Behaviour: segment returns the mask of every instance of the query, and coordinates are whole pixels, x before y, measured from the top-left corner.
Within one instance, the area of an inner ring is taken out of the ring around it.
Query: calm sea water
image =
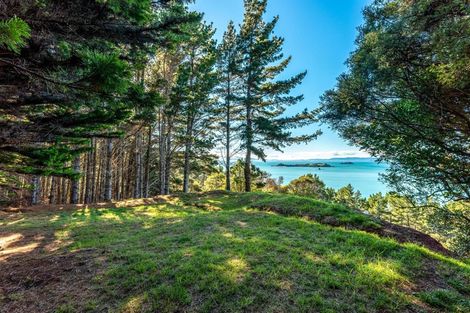
[[[266,163],[259,161],[255,161],[254,164],[261,169],[271,174],[273,178],[283,177],[285,184],[302,175],[309,173],[316,174],[324,181],[327,186],[337,189],[350,184],[364,196],[368,196],[374,193],[381,192],[383,193],[387,191],[386,185],[379,181],[379,174],[384,173],[388,166],[386,163],[377,163],[374,159],[368,158],[336,158],[334,159],[318,159],[295,161],[267,161]],[[291,164],[320,163],[331,164],[333,167],[316,168],[306,167],[280,167],[274,166],[280,163]],[[341,164],[345,162],[352,162],[352,164]]]

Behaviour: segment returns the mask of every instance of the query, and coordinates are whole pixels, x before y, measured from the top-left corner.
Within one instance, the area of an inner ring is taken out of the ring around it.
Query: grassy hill
[[[409,232],[409,241],[426,243],[430,249],[407,242],[407,235],[397,236],[394,226],[341,206],[301,197],[255,193],[245,194],[212,193],[145,200],[148,204],[132,207],[132,203],[116,204],[112,207],[95,209],[85,208],[44,210],[40,208],[23,212],[0,212],[0,312],[299,312],[470,312],[470,265],[435,251],[442,248],[424,237]]]

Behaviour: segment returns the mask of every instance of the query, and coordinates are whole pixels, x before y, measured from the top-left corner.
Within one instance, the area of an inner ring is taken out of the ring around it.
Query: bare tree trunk
[[[56,204],[60,204],[61,203],[62,195],[62,190],[63,192],[62,185],[62,179],[61,177],[57,177],[56,180],[56,186],[57,184],[56,190],[57,188],[56,197]]]
[[[52,177],[50,193],[49,198],[49,203],[52,204],[56,204],[57,200],[56,198],[57,188],[57,182],[58,178],[56,177]]]
[[[226,191],[230,191],[231,189],[230,165],[231,158],[230,157],[230,143],[231,145],[230,138],[230,104],[228,99],[227,102],[227,106],[226,104],[227,109],[226,114],[226,168],[225,172],[226,180],[226,188],[225,186]],[[229,85],[229,93],[230,91],[230,83]]]
[[[71,189],[71,203],[74,204],[78,204],[79,202],[79,187],[80,177],[78,177],[72,180]],[[76,156],[73,162],[73,170],[76,174],[80,172],[80,156]]]
[[[251,189],[251,160],[252,138],[252,128],[251,109],[251,105],[249,102],[250,101],[249,96],[249,92],[248,94],[248,104],[246,110],[246,153],[244,170],[245,182],[245,191],[250,193]]]
[[[104,147],[100,144],[97,148],[97,153],[96,164],[97,168],[96,181],[95,186],[96,184],[95,198],[94,202],[99,202],[104,199],[104,191],[102,187],[103,187],[104,177],[104,167],[103,162],[106,162],[106,158],[104,155],[103,149]]]
[[[94,182],[92,178],[93,172],[93,168],[94,166],[92,158],[93,158],[93,151],[89,151],[87,157],[87,161],[86,180],[85,199],[84,203],[91,203],[92,201],[92,185]],[[92,150],[94,147],[94,139],[92,139],[91,144]]]
[[[127,173],[126,178],[124,183],[125,189],[125,191],[123,195],[123,199],[129,198],[133,196],[132,183],[132,179],[133,179],[132,175],[135,175],[134,171],[131,171],[131,165],[132,165],[136,166],[133,164],[133,160],[131,158],[131,152],[127,153],[127,165],[126,169]]]
[[[125,156],[124,143],[122,139],[120,142],[120,151],[119,153],[120,157],[118,163],[118,169],[117,169],[119,174],[117,191],[116,194],[116,199],[121,200],[124,193],[124,181],[123,172],[124,172]]]
[[[160,190],[160,194],[165,194],[165,190],[166,182],[165,180],[166,176],[166,162],[167,148],[165,138],[165,130],[164,123],[161,119],[160,121],[159,130],[159,178]]]
[[[134,198],[141,198],[142,196],[141,184],[142,182],[142,164],[140,148],[141,144],[141,135],[139,131],[136,135],[135,142],[135,181]]]
[[[113,143],[113,139],[109,138],[108,140],[107,138],[106,153],[106,162],[104,192],[104,200],[107,201],[111,201],[112,197],[112,155]]]
[[[96,198],[97,182],[96,178],[97,176],[97,152],[98,146],[97,141],[95,138],[93,141],[93,156],[91,164],[92,164],[92,175],[91,182],[92,180],[91,189],[91,203],[96,202]]]
[[[31,180],[32,187],[31,204],[34,205],[39,204],[40,186],[39,176],[36,175],[32,177],[32,182]]]
[[[183,172],[184,170],[183,185],[183,190],[184,194],[189,192],[189,187],[190,165],[190,158],[192,146],[192,134],[193,120],[190,116],[188,119],[186,134],[186,140],[184,156],[184,167]]]
[[[61,196],[61,200],[60,200],[62,204],[66,204],[67,203],[68,187],[68,180],[66,178],[62,178],[62,183],[61,192],[62,190]]]
[[[42,188],[42,202],[49,202],[50,198],[50,191],[52,179],[52,177],[48,176],[47,176],[43,178],[44,180],[44,188]]]
[[[80,159],[81,167],[81,172],[86,174],[82,176],[80,180],[80,185],[79,190],[80,188],[79,197],[79,203],[85,203],[85,197],[86,179],[87,179],[86,175],[87,168],[86,167],[87,155],[83,155]]]
[[[152,127],[153,126],[149,125],[148,130],[147,147],[145,159],[145,163],[144,184],[144,198],[150,197],[149,196],[149,190],[150,170],[150,159],[152,140]]]
[[[164,188],[164,194],[166,195],[170,194],[170,187],[171,167],[171,161],[172,157],[171,148],[171,131],[167,134],[166,143],[166,153],[165,160],[164,183],[165,181]]]

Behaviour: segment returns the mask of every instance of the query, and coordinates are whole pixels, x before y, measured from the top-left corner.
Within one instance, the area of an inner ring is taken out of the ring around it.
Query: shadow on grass
[[[96,290],[93,297],[83,296],[90,311],[108,310],[122,312],[173,312],[178,311],[205,312],[273,312],[317,311],[322,312],[403,312],[430,309],[416,293],[442,289],[450,290],[457,295],[456,310],[465,305],[459,302],[465,293],[447,281],[451,277],[465,287],[470,275],[468,266],[413,245],[404,246],[392,241],[364,232],[331,227],[293,217],[283,217],[272,213],[236,208],[224,211],[210,212],[200,209],[165,203],[149,207],[105,209],[91,209],[75,212],[65,212],[53,217],[54,229],[65,243],[70,254],[93,250],[86,262],[97,266],[90,283]],[[84,308],[74,298],[65,304],[79,312]]]

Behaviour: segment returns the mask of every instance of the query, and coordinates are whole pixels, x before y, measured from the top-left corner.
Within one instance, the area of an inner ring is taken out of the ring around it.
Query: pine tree
[[[183,54],[180,47],[184,38],[179,37],[177,42],[170,46],[160,50],[151,64],[149,68],[149,77],[148,88],[160,94],[164,100],[157,110],[153,136],[157,137],[158,158],[157,173],[158,194],[169,194],[170,190],[170,180],[172,168],[171,166],[176,146],[177,145],[173,145],[176,125],[178,117],[182,109],[180,101],[175,101],[175,95],[174,90],[176,83],[176,79],[179,67],[184,58]]]
[[[83,0],[45,1],[26,1],[6,0],[7,10],[0,11],[0,116],[9,116],[9,119],[0,119],[0,172],[60,176],[71,178],[77,174],[71,166],[72,162],[91,138],[116,137],[123,133],[123,125],[135,117],[135,107],[142,105],[135,93],[145,95],[145,90],[132,80],[142,57],[151,53],[160,45],[172,41],[171,34],[178,31],[181,24],[199,19],[199,15],[187,13],[180,1],[125,1],[115,0],[105,1]],[[151,102],[154,107],[159,103]]]
[[[212,107],[213,102],[210,98],[217,81],[214,66],[216,59],[215,41],[212,39],[214,32],[211,25],[201,24],[189,27],[188,32],[190,36],[184,46],[185,53],[187,56],[180,66],[177,81],[173,95],[173,101],[181,103],[181,122],[184,126],[180,135],[184,148],[183,181],[183,192],[189,192],[190,184],[191,159],[194,155],[193,152],[196,147],[210,149],[212,145],[210,135],[208,131],[211,123]]]
[[[237,35],[234,23],[231,20],[225,32],[221,43],[218,47],[218,54],[217,69],[219,84],[217,88],[217,93],[220,98],[217,112],[220,116],[221,120],[220,124],[222,135],[223,154],[225,157],[224,163],[225,167],[225,190],[231,191],[231,179],[230,175],[231,157],[239,151],[236,146],[233,150],[232,148],[235,144],[235,140],[237,123],[241,118],[241,108],[239,101],[240,85],[241,85],[239,69],[241,58],[237,44]]]
[[[291,61],[291,57],[284,58],[282,47],[284,42],[283,38],[271,35],[278,21],[278,17],[273,18],[270,22],[264,22],[263,17],[266,10],[267,0],[245,0],[245,11],[244,18],[240,31],[238,46],[243,56],[241,67],[243,75],[243,96],[242,100],[245,114],[242,136],[244,142],[242,147],[246,150],[245,165],[245,191],[251,191],[251,165],[252,155],[264,160],[266,156],[264,151],[265,147],[280,151],[287,145],[309,141],[315,139],[319,133],[315,132],[309,135],[293,136],[289,129],[305,126],[315,121],[314,113],[306,110],[292,117],[285,117],[284,113],[287,107],[294,105],[303,100],[303,96],[290,96],[291,90],[300,84],[306,75],[306,71],[285,80],[276,80],[277,76],[285,70]]]

